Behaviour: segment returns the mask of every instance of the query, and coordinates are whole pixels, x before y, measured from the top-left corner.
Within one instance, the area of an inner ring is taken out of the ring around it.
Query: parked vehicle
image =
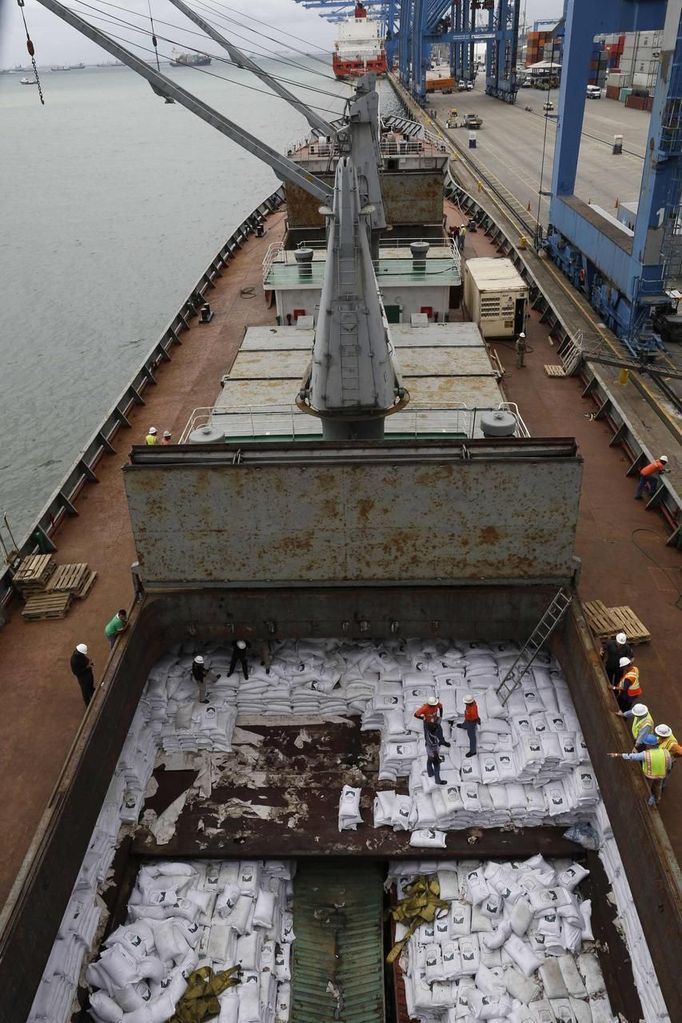
[[[600,87],[592,85],[587,85],[586,90],[586,97],[592,99],[598,99],[602,97],[602,91]]]
[[[483,122],[481,117],[474,113],[467,113],[464,117],[462,124],[465,127],[471,129],[477,129],[481,127]]]

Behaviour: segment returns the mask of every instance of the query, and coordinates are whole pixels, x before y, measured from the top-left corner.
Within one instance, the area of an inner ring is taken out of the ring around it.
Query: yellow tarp
[[[394,945],[387,957],[387,961],[390,965],[398,958],[404,945],[412,934],[422,923],[434,921],[438,909],[449,909],[449,902],[440,899],[440,889],[437,877],[427,877],[420,874],[415,880],[405,887],[406,897],[399,901],[390,911],[395,921],[407,926],[408,930],[404,937]]]
[[[193,972],[188,979],[188,986],[183,996],[176,1006],[176,1010],[168,1023],[202,1023],[219,1015],[220,1011],[220,1004],[218,997],[222,992],[240,982],[240,967],[236,966],[225,971],[215,972],[209,967],[203,967]]]

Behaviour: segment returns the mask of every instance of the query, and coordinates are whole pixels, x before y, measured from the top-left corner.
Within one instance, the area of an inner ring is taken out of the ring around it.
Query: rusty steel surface
[[[161,814],[182,792],[190,791],[169,841],[160,846],[147,828],[139,827],[132,848],[136,855],[178,858],[221,857],[263,858],[277,848],[279,857],[300,858],[323,856],[415,859],[415,849],[409,845],[410,833],[372,827],[375,791],[389,787],[407,794],[407,782],[404,778],[396,785],[378,782],[379,732],[361,732],[359,718],[322,723],[316,719],[279,718],[269,721],[253,717],[240,717],[231,754],[214,756],[212,793],[206,798],[194,785],[198,771],[166,770],[162,764],[153,771],[158,787],[144,808]],[[562,836],[565,829],[549,827],[503,829],[475,829],[477,857],[505,857],[516,858],[542,851],[545,855],[572,856],[579,848]],[[338,799],[344,783],[362,788],[361,811],[365,824],[356,831],[338,832]],[[472,855],[469,829],[448,832],[444,850],[419,850],[419,855],[442,859]]]
[[[495,408],[504,398],[496,379],[493,375],[488,363],[488,375],[480,376],[412,376],[407,373],[403,373],[403,381],[410,393],[410,403],[408,407],[432,409],[437,409],[459,404],[472,408]],[[398,362],[402,367],[403,349],[397,353]]]
[[[258,460],[254,448],[239,454],[239,463],[229,451],[213,464],[201,464],[208,450],[164,466],[164,456],[144,454],[124,471],[135,542],[144,580],[149,584],[207,583],[374,582],[569,579],[572,572],[582,462],[576,457],[541,459],[520,456],[462,459],[456,449],[450,457],[403,456],[398,466],[398,445],[384,451],[384,459],[367,463],[364,450],[343,453],[344,462],[332,462],[334,450],[325,447],[322,464],[299,448],[286,464],[287,452],[275,450]]]
[[[412,347],[403,346],[398,349],[397,356],[401,371],[405,377],[417,377],[440,376],[447,378],[443,383],[450,384],[452,377],[467,377],[464,387],[469,385],[468,378],[473,376],[488,377],[494,376],[494,370],[481,341],[480,347],[468,346],[448,347],[444,343],[442,347]]]
[[[230,370],[229,375],[230,380],[246,379],[263,380],[276,379],[301,380],[311,358],[312,346],[307,350],[250,351],[246,352],[242,351],[238,354]]]
[[[424,225],[441,225],[443,213],[443,168],[432,170],[418,170],[381,173],[382,192],[387,222],[393,225],[418,225],[420,235]],[[287,183],[287,210],[289,227],[293,229],[300,227],[323,227],[325,221],[319,212],[320,202],[297,186]],[[333,176],[318,172],[317,177],[333,186]]]

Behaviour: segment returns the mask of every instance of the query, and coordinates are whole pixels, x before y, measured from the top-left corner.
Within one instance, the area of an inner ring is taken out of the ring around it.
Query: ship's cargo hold
[[[519,1023],[547,1020],[588,1021],[613,1019],[595,946],[583,940],[576,922],[582,918],[580,894],[557,884],[562,873],[562,862],[548,862],[540,854],[522,862],[428,861],[419,864],[421,881],[437,872],[441,898],[450,908],[438,911],[435,921],[421,923],[407,941],[399,960],[403,975],[409,1018],[429,1023],[464,1018],[510,1020]],[[410,864],[395,863],[389,868],[389,876],[395,879],[398,899],[409,896],[406,886],[417,880]],[[455,916],[461,923],[452,926]]]
[[[469,258],[465,263],[464,278],[464,300],[467,310],[485,338],[512,337],[524,331],[528,300],[528,287],[510,260],[485,257]]]

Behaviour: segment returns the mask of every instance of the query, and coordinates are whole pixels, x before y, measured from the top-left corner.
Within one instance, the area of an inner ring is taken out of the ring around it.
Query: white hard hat
[[[86,644],[80,643],[82,644],[77,644],[76,649],[79,653],[86,655],[88,652],[88,648]]]
[[[200,664],[204,664],[204,659],[202,655],[197,655],[194,659],[194,663]]]
[[[666,724],[659,724],[654,730],[656,735],[662,738],[666,738],[672,735],[672,731],[670,727]]]
[[[627,635],[623,632],[621,632],[616,635],[616,642],[621,645],[625,644],[627,641]]]
[[[668,461],[668,457],[669,456],[661,455],[659,460],[664,463],[667,463]]]
[[[238,648],[242,650],[246,648],[246,643],[245,641],[240,639],[241,640],[237,640],[236,644]]]
[[[469,694],[464,696],[464,703],[467,704],[471,704],[475,702],[475,699],[473,695]]]
[[[439,701],[437,697],[435,696],[430,696],[427,700],[427,704],[431,706],[437,706]]]
[[[627,657],[621,657],[619,661],[619,667],[622,668],[632,663],[631,659]]]
[[[157,429],[153,426],[152,425],[149,429],[149,434],[154,435],[157,433]]]
[[[632,708],[632,712],[634,716],[638,717],[642,717],[648,715],[648,708],[645,704],[637,703]]]
[[[170,438],[172,435],[170,431],[165,431],[163,435],[164,438]]]

